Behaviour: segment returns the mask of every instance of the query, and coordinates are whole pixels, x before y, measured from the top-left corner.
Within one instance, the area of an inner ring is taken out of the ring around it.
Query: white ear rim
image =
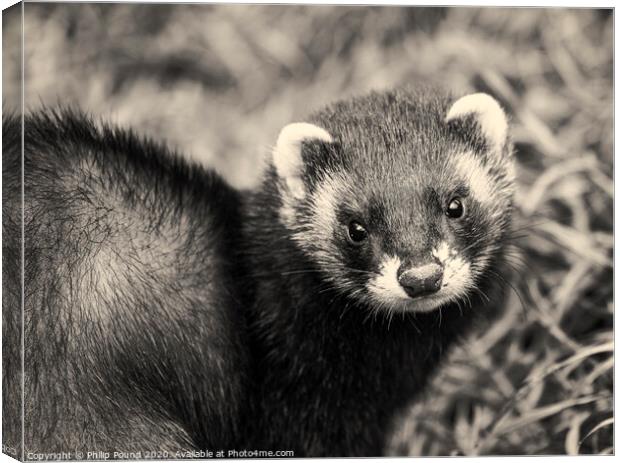
[[[309,123],[301,123],[292,123],[285,126],[281,131],[279,135],[274,149],[272,155],[274,166],[279,177],[284,179],[291,193],[295,198],[300,199],[304,197],[305,191],[302,181],[300,177],[303,167],[303,162],[301,154],[302,143],[307,140],[318,140],[331,143],[333,139],[329,133],[320,127]]]
[[[446,122],[472,114],[477,115],[477,120],[485,136],[495,150],[501,150],[506,140],[508,129],[508,125],[506,116],[503,110],[497,101],[489,95],[484,93],[475,93],[463,97],[457,100],[449,110],[446,118]]]

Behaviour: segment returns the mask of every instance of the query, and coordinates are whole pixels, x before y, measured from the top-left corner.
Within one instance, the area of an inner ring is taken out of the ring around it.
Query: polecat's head
[[[309,123],[294,123],[283,128],[273,152],[273,164],[282,204],[278,215],[302,251],[317,265],[324,280],[347,295],[375,306],[400,311],[429,311],[450,302],[464,300],[491,271],[510,223],[513,179],[511,153],[506,116],[497,102],[487,94],[473,94],[454,101],[422,95],[395,92],[376,94],[339,103],[315,115]]]

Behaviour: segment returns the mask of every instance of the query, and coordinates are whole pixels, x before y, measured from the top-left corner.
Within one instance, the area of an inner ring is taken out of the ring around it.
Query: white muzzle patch
[[[471,265],[444,241],[437,248],[433,249],[432,253],[441,263],[444,268],[444,274],[442,287],[438,293],[451,300],[454,300],[465,295],[466,291],[473,286],[473,277],[471,271]]]
[[[473,286],[470,264],[444,242],[433,250],[433,254],[441,263],[444,269],[443,284],[438,292],[419,298],[413,299],[407,294],[398,281],[398,270],[402,262],[398,257],[390,256],[385,256],[378,274],[368,282],[367,289],[372,301],[381,308],[397,311],[422,312],[428,312],[436,309],[443,305],[457,300],[465,295],[467,290]]]
[[[378,300],[384,303],[397,302],[410,299],[409,297],[398,282],[398,277],[397,273],[402,261],[397,257],[385,256],[380,269],[379,275],[371,280],[368,285],[369,292]]]

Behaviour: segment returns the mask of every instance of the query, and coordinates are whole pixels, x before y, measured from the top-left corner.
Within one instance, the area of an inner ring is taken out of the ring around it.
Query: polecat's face
[[[451,302],[466,301],[477,288],[481,276],[488,274],[510,222],[512,174],[506,119],[499,105],[490,96],[479,94],[463,97],[450,107],[444,102],[423,100],[408,94],[383,94],[338,105],[319,114],[316,119],[320,126],[309,124],[291,124],[283,129],[274,152],[274,166],[281,181],[279,187],[283,201],[280,216],[299,246],[322,271],[323,278],[339,290],[374,307],[400,311],[429,311]]]

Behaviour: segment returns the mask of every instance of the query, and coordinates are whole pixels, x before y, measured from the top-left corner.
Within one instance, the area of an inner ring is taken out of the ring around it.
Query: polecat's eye
[[[453,198],[449,203],[445,211],[446,215],[450,218],[455,219],[462,217],[464,213],[464,207],[460,198]]]
[[[367,239],[368,235],[367,231],[363,225],[356,221],[351,221],[348,226],[348,237],[350,242],[355,245],[359,245],[363,243]]]

